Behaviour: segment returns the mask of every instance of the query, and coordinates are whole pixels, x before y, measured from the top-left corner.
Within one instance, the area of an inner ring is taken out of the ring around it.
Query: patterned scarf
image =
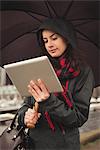
[[[61,93],[53,93],[60,99],[66,100],[65,101],[70,109],[74,108],[73,107],[73,105],[69,97],[68,98],[67,90],[68,92],[68,87],[70,79],[72,79],[78,76],[80,72],[78,68],[78,70],[76,70],[73,68],[72,68],[70,64],[71,64],[71,63],[67,61],[66,54],[63,55],[54,62],[53,65],[55,71],[63,87],[64,91]],[[54,130],[55,128],[53,123],[50,117],[48,112],[45,112],[45,116],[49,124],[51,129]]]

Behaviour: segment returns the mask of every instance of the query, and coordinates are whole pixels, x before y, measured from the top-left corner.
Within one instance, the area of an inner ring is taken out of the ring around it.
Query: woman
[[[34,142],[34,146],[30,149],[41,150],[79,150],[80,148],[79,132],[78,127],[80,127],[87,121],[88,117],[89,110],[90,100],[92,94],[94,82],[93,75],[90,67],[84,63],[80,61],[79,57],[76,57],[77,53],[75,54],[77,50],[77,46],[76,37],[72,24],[62,19],[58,18],[50,19],[43,22],[39,29],[38,28],[37,34],[38,40],[42,50],[42,55],[47,55],[49,58],[62,85],[65,92],[59,93],[50,93],[42,79],[39,79],[36,81],[31,80],[28,86],[28,90],[31,95],[25,102],[27,106],[23,106],[19,114],[19,122],[20,126],[24,125],[29,128],[29,134]]]

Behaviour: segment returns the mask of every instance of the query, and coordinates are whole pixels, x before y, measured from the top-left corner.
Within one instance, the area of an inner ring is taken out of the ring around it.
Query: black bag
[[[18,123],[17,125],[16,119],[18,115],[18,111],[15,115],[15,116],[11,123],[9,127],[7,127],[1,135],[0,138],[0,150],[24,150],[28,149],[28,150],[32,148],[33,148],[34,143],[33,142],[33,141],[29,136],[25,129],[25,127],[23,127],[19,128]]]

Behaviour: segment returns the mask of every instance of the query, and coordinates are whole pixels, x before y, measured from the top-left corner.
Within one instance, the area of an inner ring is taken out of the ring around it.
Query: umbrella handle
[[[38,112],[39,106],[38,102],[35,102],[35,106],[34,104],[33,109],[35,109],[36,112]]]

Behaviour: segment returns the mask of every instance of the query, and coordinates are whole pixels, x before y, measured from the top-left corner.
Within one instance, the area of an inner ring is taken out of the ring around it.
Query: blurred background
[[[64,15],[67,19],[71,20],[75,27],[77,32],[78,38],[79,48],[85,51],[87,57],[86,59],[92,68],[95,75],[95,79],[96,83],[90,102],[90,106],[89,115],[88,121],[78,130],[80,130],[81,150],[100,150],[100,41],[99,43],[100,37],[100,18],[99,11],[100,5],[99,0],[95,1],[89,0],[91,1],[78,1],[74,0],[54,1],[50,2],[49,0],[36,1],[32,0],[26,1],[8,1],[2,0],[0,3],[2,7],[0,9],[0,22],[1,20],[0,29],[0,86],[0,134],[1,134],[13,118],[16,112],[22,105],[26,97],[22,97],[10,80],[7,75],[5,71],[2,67],[5,64],[14,62],[30,58],[37,57],[40,53],[40,49],[36,41],[36,37],[33,33],[33,29],[35,30],[39,23],[46,18],[53,16],[60,16]]]

